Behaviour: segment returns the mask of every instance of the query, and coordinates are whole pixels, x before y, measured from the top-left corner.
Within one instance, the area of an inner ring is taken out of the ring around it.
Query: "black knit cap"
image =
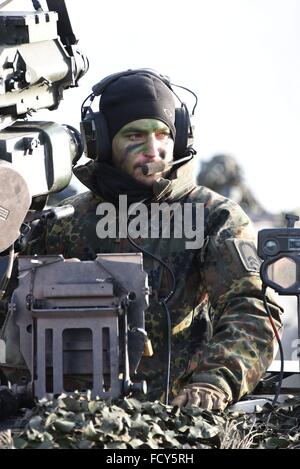
[[[127,124],[136,120],[146,118],[157,119],[165,123],[170,129],[172,137],[175,142],[175,103],[172,91],[162,80],[152,75],[145,72],[120,77],[105,88],[101,96],[100,103],[100,109],[105,116],[111,141],[118,131]]]

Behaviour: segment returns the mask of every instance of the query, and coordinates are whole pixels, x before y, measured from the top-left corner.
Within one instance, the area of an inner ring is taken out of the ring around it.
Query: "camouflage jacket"
[[[230,200],[204,187],[194,185],[191,178],[191,167],[185,164],[175,172],[167,191],[164,190],[159,202],[200,203],[204,204],[204,243],[201,249],[186,249],[185,238],[157,239],[145,238],[135,239],[136,243],[164,260],[173,271],[176,281],[175,293],[168,304],[171,313],[172,337],[171,381],[174,396],[187,383],[197,382],[214,384],[225,392],[230,401],[235,401],[253,390],[273,359],[275,345],[273,332],[263,304],[262,286],[259,274],[260,261],[256,254],[254,229],[249,219],[240,207]],[[61,221],[53,226],[47,238],[47,254],[62,253],[65,258],[77,257],[83,260],[94,259],[98,253],[138,251],[125,239],[99,239],[96,233],[96,226],[99,220],[96,209],[104,200],[94,192],[92,180],[93,165],[89,165],[80,171],[80,179],[92,190],[65,200],[63,204],[72,204],[76,209],[72,219]],[[152,399],[159,398],[164,390],[164,379],[166,368],[166,321],[164,312],[157,299],[167,295],[171,287],[170,275],[159,262],[148,256],[144,256],[144,268],[148,274],[152,292],[150,306],[146,312],[146,328],[154,350],[153,357],[143,357],[139,370],[139,378],[147,380],[149,392],[148,397]],[[278,327],[280,326],[280,308],[269,293],[268,298],[269,307]],[[40,253],[40,248],[32,246],[31,253]]]

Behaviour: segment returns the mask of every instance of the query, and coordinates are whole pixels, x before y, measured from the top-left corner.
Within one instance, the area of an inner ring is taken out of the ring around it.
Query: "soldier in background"
[[[266,210],[261,203],[257,200],[249,186],[245,181],[244,175],[241,167],[237,161],[233,156],[226,154],[218,154],[206,161],[202,162],[200,171],[197,177],[197,184],[207,187],[225,197],[230,199],[239,204],[255,224],[258,229],[269,227],[281,227],[286,226],[285,212],[272,213]],[[288,212],[300,216],[300,208],[296,207]]]
[[[268,212],[264,209],[260,203],[255,197],[250,189],[245,182],[242,170],[235,158],[230,155],[224,154],[220,154],[214,156],[209,160],[202,163],[200,172],[197,177],[197,184],[210,188],[210,189],[232,200],[240,205],[253,221],[257,221],[269,216]]]

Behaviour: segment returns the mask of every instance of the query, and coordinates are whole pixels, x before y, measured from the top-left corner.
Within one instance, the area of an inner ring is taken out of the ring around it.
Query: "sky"
[[[194,120],[196,132],[195,143],[199,165],[216,154],[225,153],[234,156],[242,167],[246,181],[265,208],[271,212],[288,211],[300,206],[300,88],[300,0],[153,0],[149,2],[142,0],[88,0],[82,1],[66,0],[74,31],[79,40],[78,47],[89,57],[90,70],[81,81],[78,89],[66,90],[64,99],[56,112],[40,111],[38,118],[74,125],[79,128],[81,102],[90,92],[92,86],[108,74],[132,68],[149,67],[169,76],[173,82],[191,88],[198,96],[199,102]],[[6,10],[31,10],[31,0],[14,0]],[[184,92],[179,92],[182,99],[192,106],[189,96]]]

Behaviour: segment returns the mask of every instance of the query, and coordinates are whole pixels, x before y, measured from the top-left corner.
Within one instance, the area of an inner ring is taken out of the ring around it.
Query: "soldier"
[[[252,221],[258,221],[271,217],[261,205],[245,182],[241,168],[235,159],[230,155],[220,154],[215,156],[208,161],[203,163],[200,172],[197,177],[197,183],[200,185],[205,186],[213,190],[238,203],[245,212],[250,216]]]
[[[175,404],[181,406],[193,404],[208,409],[223,409],[229,404],[236,401],[254,389],[272,361],[274,353],[274,335],[263,305],[262,285],[259,274],[260,262],[256,254],[254,230],[248,217],[237,204],[210,190],[194,184],[192,162],[184,162],[165,171],[161,169],[149,175],[143,174],[143,165],[152,162],[168,162],[180,157],[176,144],[187,132],[186,124],[175,118],[175,103],[172,89],[155,73],[137,70],[108,81],[101,94],[100,109],[102,121],[102,134],[98,136],[98,155],[96,160],[76,169],[75,174],[90,191],[67,199],[64,203],[74,205],[75,216],[54,225],[47,240],[47,254],[62,253],[66,258],[77,257],[83,260],[94,259],[98,253],[121,252],[139,252],[127,239],[112,238],[100,239],[97,229],[101,204],[110,202],[118,209],[119,195],[128,195],[128,204],[144,201],[171,204],[176,201],[180,206],[204,204],[204,242],[201,248],[187,250],[184,236],[180,239],[174,236],[169,239],[144,237],[135,240],[136,244],[162,259],[173,272],[177,284],[169,305],[171,315],[172,339],[171,387]],[[148,274],[152,290],[150,306],[146,312],[146,328],[154,350],[153,356],[142,357],[137,379],[147,379],[149,400],[160,398],[164,390],[164,377],[166,366],[166,321],[164,311],[158,300],[167,296],[172,286],[169,271],[156,259],[144,255],[144,267]],[[268,304],[277,326],[280,327],[280,309],[269,294]],[[33,244],[30,253],[41,252]]]

